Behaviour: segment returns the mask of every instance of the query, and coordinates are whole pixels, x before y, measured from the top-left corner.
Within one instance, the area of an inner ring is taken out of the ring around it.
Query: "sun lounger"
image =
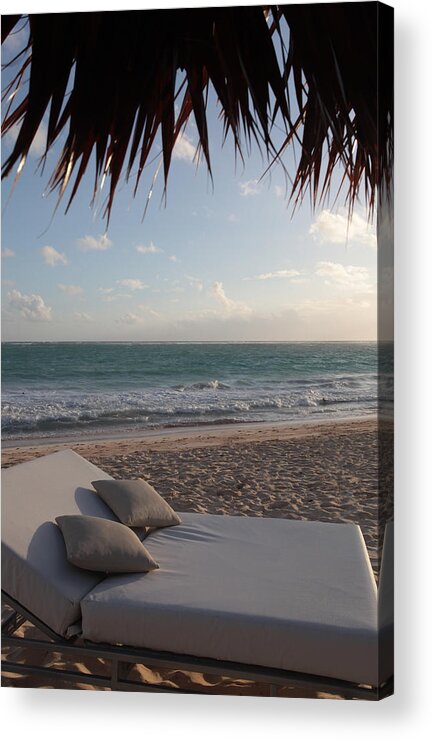
[[[278,685],[301,686],[351,697],[377,698],[390,692],[390,677],[379,672],[377,590],[361,531],[356,525],[182,513],[182,524],[153,531],[146,537],[146,546],[161,566],[151,573],[107,576],[78,569],[68,564],[62,536],[54,522],[57,515],[79,513],[116,519],[93,490],[90,481],[109,476],[69,449],[2,471],[2,594],[14,611],[2,627],[3,646],[32,645],[47,651],[47,642],[17,637],[14,632],[24,619],[28,619],[52,639],[52,649],[72,655],[95,655],[112,661],[112,677],[3,662],[3,671],[42,675],[46,674],[119,689],[164,690],[168,689],[129,680],[125,668],[133,664],[204,672],[268,682],[273,692]]]

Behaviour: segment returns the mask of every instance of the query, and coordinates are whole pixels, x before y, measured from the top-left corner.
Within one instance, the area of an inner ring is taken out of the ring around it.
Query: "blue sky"
[[[259,181],[267,165],[256,150],[236,168],[231,141],[221,148],[222,132],[216,100],[209,100],[210,137],[214,184],[213,188],[204,165],[193,162],[197,137],[194,123],[189,124],[177,148],[169,180],[167,204],[161,204],[163,181],[160,173],[144,220],[144,206],[157,163],[150,165],[136,198],[132,199],[132,186],[120,186],[108,229],[100,211],[89,208],[93,183],[92,175],[85,178],[70,211],[65,216],[66,198],[54,215],[57,194],[44,195],[52,163],[61,147],[50,153],[44,174],[34,173],[44,148],[44,127],[40,131],[22,176],[9,199],[14,176],[3,182],[2,255],[2,340],[196,340],[368,340],[376,338],[376,243],[374,226],[368,224],[362,203],[357,208],[347,235],[346,211],[342,202],[331,210],[319,207],[313,214],[307,202],[293,214],[287,204],[286,185],[282,171],[275,167],[270,178]],[[9,153],[16,131],[3,142],[3,157]],[[288,151],[286,161],[290,171],[292,156]]]

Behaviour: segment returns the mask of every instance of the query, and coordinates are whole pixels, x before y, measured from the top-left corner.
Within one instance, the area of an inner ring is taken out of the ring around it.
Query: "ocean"
[[[253,422],[298,422],[309,420],[350,418],[371,415],[377,411],[377,346],[374,342],[336,343],[92,343],[2,343],[2,435],[4,440],[58,437],[78,438],[107,433],[144,432],[160,428],[196,425]]]

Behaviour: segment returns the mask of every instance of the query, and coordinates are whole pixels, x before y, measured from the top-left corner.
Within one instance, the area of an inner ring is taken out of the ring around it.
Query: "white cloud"
[[[175,263],[179,262],[179,260],[176,255],[170,255],[169,258],[170,261]]]
[[[260,274],[254,277],[250,278],[244,278],[244,280],[260,280],[283,279],[291,279],[299,277],[302,273],[297,270],[293,269],[289,269],[285,270],[282,270]]]
[[[149,316],[153,318],[161,318],[161,315],[149,306],[145,304],[140,304],[139,303],[138,308]]]
[[[234,303],[234,301],[226,296],[223,286],[222,282],[217,281],[212,284],[212,295],[226,308],[230,308]]]
[[[257,179],[251,180],[239,183],[239,187],[241,196],[246,197],[256,195],[260,193],[261,189]]]
[[[42,156],[45,153],[47,136],[47,126],[44,120],[42,121],[35,135],[29,151],[29,155],[35,158]],[[21,126],[18,122],[8,130],[5,139],[14,145],[18,137],[21,127]]]
[[[376,301],[361,294],[355,296],[344,294],[335,294],[327,301],[325,297],[318,301],[301,301],[274,311],[254,310],[246,315],[232,311],[221,310],[222,307],[204,308],[200,310],[178,311],[173,306],[172,310],[177,316],[173,322],[148,322],[146,326],[146,338],[159,340],[210,341],[288,341],[293,340],[315,341],[333,341],[374,339],[376,335]]]
[[[295,277],[291,279],[290,282],[293,285],[303,285],[311,281],[309,277]]]
[[[247,315],[251,314],[251,310],[250,307],[243,303],[230,298],[226,294],[222,282],[216,281],[212,284],[211,294],[223,307],[226,313],[232,314]]]
[[[32,156],[37,157],[42,156],[45,152],[46,148],[47,136],[48,131],[47,126],[44,121],[42,121],[36,133],[31,146],[29,152]]]
[[[116,323],[132,325],[142,323],[143,319],[135,314],[130,312],[123,316],[116,319]]]
[[[280,199],[284,197],[285,193],[285,191],[283,187],[279,185],[275,185],[274,188],[274,192],[276,196],[276,197]]]
[[[184,132],[177,138],[175,145],[173,149],[173,158],[179,160],[193,162],[196,152],[196,147],[193,142],[191,138]]]
[[[287,306],[290,308],[295,308],[299,316],[307,318],[323,318],[332,314],[337,318],[339,314],[343,314],[348,311],[356,312],[360,309],[365,310],[371,308],[371,302],[363,298],[351,297],[339,297],[341,296],[330,299],[320,299],[316,300],[308,299],[293,306]]]
[[[315,274],[320,277],[324,278],[325,284],[331,287],[346,290],[368,293],[374,292],[370,274],[367,268],[359,266],[355,266],[351,265],[345,266],[341,264],[332,262],[318,262],[315,268]]]
[[[52,267],[59,265],[67,265],[68,261],[65,254],[61,253],[51,246],[48,245],[41,248],[40,251],[43,257],[46,264]]]
[[[113,287],[107,288],[99,287],[98,292],[102,294],[100,299],[105,302],[112,302],[121,298],[125,298],[130,299],[131,297],[130,293],[115,292],[117,289]]]
[[[236,223],[239,222],[239,219],[236,214],[232,213],[230,213],[228,217],[228,221],[232,223]]]
[[[318,243],[345,244],[349,242],[353,242],[373,248],[377,246],[376,232],[374,224],[370,223],[358,213],[354,213],[350,221],[347,212],[340,214],[333,213],[329,210],[322,210],[308,231]]]
[[[112,241],[108,238],[107,234],[102,234],[97,237],[94,237],[90,235],[87,235],[77,240],[77,244],[78,248],[82,251],[104,251],[112,246]]]
[[[131,294],[129,293],[122,293],[121,292],[117,293],[103,294],[101,300],[104,302],[113,302],[120,299],[131,299]]]
[[[12,308],[17,310],[24,318],[35,321],[50,321],[52,318],[52,311],[51,307],[47,306],[41,296],[37,294],[22,294],[17,290],[13,290],[8,293],[9,304]]]
[[[141,281],[142,280],[129,278],[130,279],[122,279],[117,281],[117,285],[118,284],[129,289],[133,291],[142,290],[149,286],[145,284]]]
[[[135,248],[138,253],[145,254],[150,254],[163,253],[164,250],[158,247],[152,242],[147,246],[143,245],[137,245]]]
[[[74,314],[74,318],[79,321],[82,321],[88,323],[93,322],[93,318],[88,314],[84,312],[75,312]]]
[[[222,312],[210,309],[204,309],[198,312],[190,311],[177,322],[177,332],[181,331],[183,336],[190,340],[237,341],[253,341],[266,339],[279,340],[285,340],[289,338],[297,339],[302,338],[302,327],[294,309],[267,314],[254,311],[241,312],[231,310]]]
[[[10,258],[15,256],[15,252],[11,249],[10,248],[6,248],[1,250],[1,257],[4,258]]]
[[[202,292],[204,287],[204,284],[202,280],[193,276],[187,275],[183,276],[188,280],[190,287],[191,287],[195,288],[198,292]]]
[[[58,284],[58,287],[60,290],[68,295],[73,296],[80,294],[83,292],[83,288],[79,286],[75,285],[72,285]]]

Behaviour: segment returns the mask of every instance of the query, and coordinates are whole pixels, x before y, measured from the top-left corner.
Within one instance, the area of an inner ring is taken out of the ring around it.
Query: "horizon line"
[[[161,344],[300,344],[304,343],[309,344],[316,344],[373,343],[377,344],[385,342],[393,342],[393,339],[358,339],[312,340],[307,339],[303,340],[112,340],[108,339],[96,340],[91,339],[79,340],[60,339],[56,340],[32,340],[2,340],[0,344],[57,344],[61,343],[70,344]]]

